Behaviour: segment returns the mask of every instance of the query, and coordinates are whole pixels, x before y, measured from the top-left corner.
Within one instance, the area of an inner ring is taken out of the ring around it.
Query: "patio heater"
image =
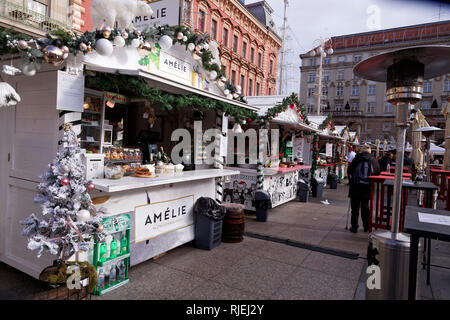
[[[408,299],[408,286],[409,254],[410,240],[408,235],[399,232],[399,228],[403,166],[406,131],[409,124],[409,114],[413,104],[419,102],[422,98],[424,80],[450,72],[450,46],[422,46],[420,47],[413,47],[385,53],[371,57],[357,64],[354,69],[354,73],[362,78],[380,82],[386,82],[386,101],[396,105],[395,122],[397,129],[397,135],[396,142],[397,148],[391,230],[375,230],[369,237],[368,260],[370,264],[378,265],[380,272],[381,289],[366,289],[366,299]]]
[[[413,132],[421,132],[425,137],[426,141],[425,154],[425,158],[424,165],[426,169],[424,174],[423,169],[420,170],[423,172],[419,172],[417,176],[420,178],[421,176],[425,176],[425,181],[431,182],[430,163],[430,157],[431,137],[436,131],[440,131],[444,130],[439,128],[432,126],[428,127],[423,127],[416,130]]]

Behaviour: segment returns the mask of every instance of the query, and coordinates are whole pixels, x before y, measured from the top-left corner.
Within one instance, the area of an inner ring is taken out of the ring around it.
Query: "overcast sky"
[[[312,47],[315,39],[328,37],[397,27],[446,20],[450,20],[450,4],[444,2],[434,1],[406,0],[290,0],[287,12],[288,22],[288,46],[289,53],[287,59],[291,65],[291,85],[287,92],[298,91],[299,80],[298,69],[300,62],[297,54],[308,52]],[[273,19],[280,30],[283,22],[284,0],[266,0],[274,10]],[[247,0],[246,4],[260,1],[258,0]]]

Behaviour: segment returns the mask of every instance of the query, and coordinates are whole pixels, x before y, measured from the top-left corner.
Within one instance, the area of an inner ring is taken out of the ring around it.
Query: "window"
[[[425,81],[424,83],[423,92],[426,93],[431,93],[432,91],[432,81]]]
[[[338,59],[339,62],[345,62],[346,58],[345,56],[339,56]]]
[[[344,71],[337,71],[337,76],[336,80],[344,80]]]
[[[273,61],[271,58],[269,65],[269,74],[273,74]],[[449,82],[450,84],[450,81]]]
[[[217,40],[217,21],[213,19],[211,23],[211,35],[214,40]]]
[[[352,111],[356,111],[359,110],[359,102],[353,102],[352,105]]]
[[[327,71],[323,73],[323,81],[329,81],[330,79],[330,73],[331,72]]]
[[[249,79],[248,94],[250,96],[252,96],[253,86],[253,80],[251,79]]]
[[[28,1],[28,9],[38,13],[44,16],[47,16],[48,14],[48,6],[38,1],[36,1],[30,0],[32,1]]]
[[[308,104],[307,108],[307,112],[309,113],[313,113],[314,111],[314,106],[312,104]]]
[[[312,97],[314,94],[315,88],[308,88],[308,97]]]
[[[231,81],[233,85],[236,85],[236,71],[234,70],[232,70],[231,77]]]
[[[354,62],[360,62],[362,59],[362,55],[355,55],[354,58]]]
[[[368,106],[367,111],[369,113],[375,113],[375,110],[376,106],[375,102],[368,102]]]
[[[343,107],[343,103],[341,102],[336,102],[335,105],[335,110],[337,111],[341,111]]]
[[[245,95],[245,75],[243,74],[241,74],[240,79],[240,83],[242,90],[241,90],[243,95]]]
[[[237,35],[234,35],[233,38],[233,52],[236,52],[237,54],[238,48],[238,41],[239,39]]]
[[[338,86],[337,88],[336,86],[336,96],[343,96],[343,88],[342,86]]]
[[[443,91],[446,92],[450,91],[450,80],[445,80],[444,82]]]
[[[359,79],[361,78],[354,73],[353,74],[353,79]]]
[[[253,63],[254,63],[254,56],[255,52],[254,48],[251,48],[250,53],[250,62]]]
[[[420,109],[422,110],[426,110],[430,109],[431,104],[430,101],[425,100],[421,102],[421,104]]]
[[[368,88],[368,95],[375,95],[376,93],[376,85],[369,85]]]
[[[183,18],[184,22],[191,24],[191,7],[192,9],[191,3],[193,3],[189,0],[185,0],[183,4],[183,13],[184,11]]]
[[[262,67],[262,55],[259,51],[258,56],[258,67]]]
[[[328,94],[328,87],[322,87],[322,95],[327,96]]]
[[[330,64],[331,60],[331,58],[325,58],[323,61],[324,64],[326,65]]]
[[[357,86],[352,86],[352,95],[359,95],[360,93],[360,87],[356,85]]]
[[[393,113],[393,105],[391,103],[387,102],[385,102],[384,108],[384,112],[387,113]]]
[[[257,82],[256,85],[256,96],[259,96],[260,90],[260,83]]]
[[[271,95],[272,95],[272,88],[269,88],[268,90],[268,94]]]
[[[311,60],[311,66],[315,66],[316,64],[316,60],[317,59],[313,58]]]
[[[228,46],[228,29],[226,28],[224,28],[223,31],[222,39],[223,45]]]
[[[311,82],[315,82],[315,74],[316,76],[315,72],[310,72],[308,75],[308,82],[313,83]]]
[[[242,47],[242,55],[245,59],[246,58],[247,48],[247,42],[243,42]]]
[[[206,14],[203,10],[199,10],[198,15],[198,29],[203,32],[205,31],[205,22]]]

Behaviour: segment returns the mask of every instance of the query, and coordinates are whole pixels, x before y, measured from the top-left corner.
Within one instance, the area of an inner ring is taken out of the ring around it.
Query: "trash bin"
[[[221,244],[222,230],[222,220],[224,217],[226,212],[226,208],[217,204],[214,199],[206,197],[201,197],[196,202],[194,206],[194,213],[196,217],[195,228],[195,247],[206,250],[211,250]]]
[[[379,267],[379,289],[372,287],[366,286],[366,300],[404,300],[408,299],[409,260],[410,250],[410,240],[409,235],[403,233],[399,233],[396,240],[392,240],[392,233],[387,230],[377,230],[369,235],[369,246],[367,252],[368,265],[375,265]],[[368,277],[372,276],[369,273]]]
[[[323,193],[324,179],[322,178],[312,178],[311,181],[312,193],[312,197],[316,197],[321,198]]]
[[[222,241],[228,243],[237,243],[242,242],[244,238],[245,224],[245,217],[244,210],[245,206],[241,204],[231,203],[223,203],[223,205],[226,209],[226,213],[223,222],[222,237]]]
[[[330,174],[329,174],[327,178],[330,189],[337,189],[338,180],[338,176],[336,174],[332,173]]]
[[[267,221],[268,215],[268,209],[270,205],[271,200],[270,199],[270,195],[267,191],[263,190],[256,190],[255,195],[256,220],[259,221],[263,222]]]
[[[297,182],[297,193],[299,201],[300,202],[308,202],[309,192],[309,184],[305,181],[301,179]]]

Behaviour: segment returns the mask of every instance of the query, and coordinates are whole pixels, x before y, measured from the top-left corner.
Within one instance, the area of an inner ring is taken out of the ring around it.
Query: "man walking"
[[[391,165],[393,160],[393,153],[391,152],[387,152],[379,161],[379,165],[381,172],[387,171],[387,167]]]
[[[351,164],[348,170],[350,187],[349,192],[349,196],[351,200],[351,208],[352,212],[351,217],[351,226],[350,231],[356,233],[358,229],[359,212],[361,208],[361,217],[363,224],[364,231],[367,232],[369,228],[369,209],[370,189],[370,185],[368,177],[372,175],[378,175],[380,172],[378,162],[371,154],[371,149],[368,144],[364,144],[360,149],[360,153],[357,154]]]

